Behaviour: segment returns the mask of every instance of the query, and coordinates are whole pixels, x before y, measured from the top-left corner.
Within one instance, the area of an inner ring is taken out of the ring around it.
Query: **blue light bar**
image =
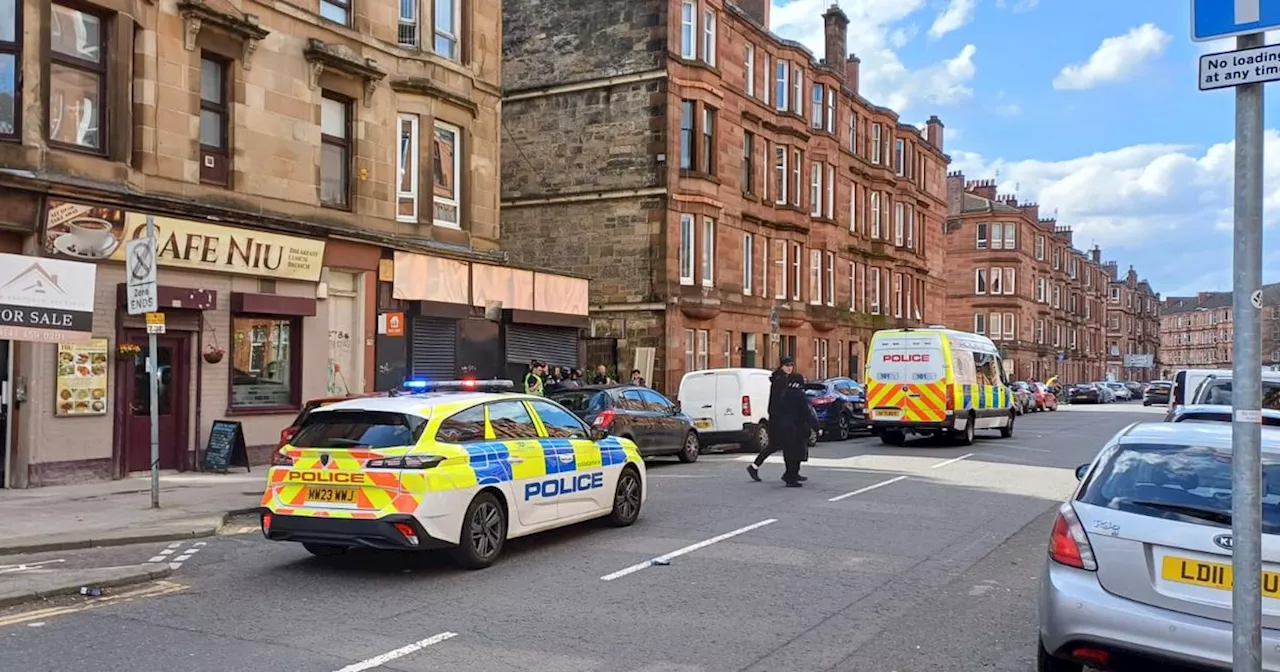
[[[443,381],[431,381],[415,379],[405,381],[402,386],[403,393],[407,394],[437,392],[507,392],[515,390],[515,385],[513,381],[496,379],[488,380],[478,380],[474,379]]]
[[[407,380],[403,383],[403,387],[407,389],[420,390],[426,390],[429,386],[429,381],[423,380],[418,380]]]

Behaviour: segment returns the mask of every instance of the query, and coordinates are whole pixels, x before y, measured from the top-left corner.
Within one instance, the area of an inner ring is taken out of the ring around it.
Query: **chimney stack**
[[[1110,261],[1106,263],[1106,270],[1110,280],[1114,281],[1118,279],[1118,263],[1114,261]]]
[[[965,183],[965,190],[969,193],[991,201],[995,201],[997,197],[997,188],[994,180],[978,180],[974,181],[969,181]]]
[[[963,208],[963,195],[965,191],[965,180],[962,172],[956,171],[947,174],[948,215],[956,215],[961,213]]]
[[[845,69],[845,85],[850,88],[853,94],[858,95],[859,91],[860,67],[860,59],[854,54],[850,53],[847,58]]]
[[[926,124],[926,140],[940,152],[944,152],[943,141],[944,132],[943,134],[944,125],[936,115],[932,115],[928,120]]]
[[[822,16],[825,28],[825,49],[824,60],[827,65],[839,71],[840,56],[847,54],[847,28],[849,24],[849,20],[846,15],[834,1],[829,8]],[[846,65],[845,71],[841,73],[842,77],[847,77],[848,70]]]
[[[738,0],[736,3],[745,13],[767,30],[771,30],[769,19],[771,0]]]
[[[1090,250],[1090,257],[1092,261],[1096,264],[1101,264],[1101,251],[1100,246],[1096,245]]]

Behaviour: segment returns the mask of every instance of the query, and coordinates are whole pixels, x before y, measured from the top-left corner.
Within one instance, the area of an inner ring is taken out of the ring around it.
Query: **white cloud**
[[[997,105],[992,108],[993,113],[1005,117],[1011,117],[1020,115],[1022,111],[1020,105],[1013,103]]]
[[[972,99],[973,92],[969,85],[976,73],[974,58],[976,47],[967,44],[953,57],[913,70],[907,68],[894,52],[904,47],[915,37],[917,29],[908,20],[925,7],[925,0],[859,0],[841,5],[851,22],[848,29],[849,50],[861,59],[860,92],[875,104],[890,107],[900,113],[914,106],[955,104]],[[830,5],[830,0],[791,0],[785,3],[774,0],[771,15],[772,29],[784,37],[801,42],[820,58],[824,55],[824,28],[821,15]]]
[[[972,21],[976,8],[976,0],[950,0],[948,6],[937,16],[929,30],[929,36],[939,38],[962,27]]]
[[[1015,12],[1023,12],[1028,11],[1034,8],[1038,5],[1039,0],[997,0],[996,6],[1001,9],[1009,9]]]
[[[1145,62],[1163,55],[1171,40],[1169,35],[1153,24],[1147,23],[1133,29],[1124,35],[1106,38],[1086,62],[1064,66],[1053,82],[1053,88],[1061,90],[1071,90],[1090,89],[1102,84],[1121,82],[1135,75]]]
[[[1202,149],[1187,145],[1157,144],[1137,145],[1061,161],[988,159],[972,152],[953,151],[951,170],[964,171],[966,179],[990,179],[999,174],[1001,193],[1016,191],[1020,201],[1040,202],[1042,216],[1049,217],[1056,207],[1060,224],[1073,226],[1075,247],[1085,250],[1095,242],[1103,247],[1104,257],[1118,261],[1123,271],[1130,263],[1162,293],[1180,295],[1231,286],[1231,229],[1234,143],[1228,142]],[[1272,229],[1280,222],[1280,131],[1268,130],[1265,135],[1266,155],[1264,171],[1265,225]],[[1263,260],[1268,280],[1280,280],[1280,253]]]

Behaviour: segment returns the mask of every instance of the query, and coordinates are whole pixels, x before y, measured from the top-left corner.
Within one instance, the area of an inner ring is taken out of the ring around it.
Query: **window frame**
[[[882,218],[882,203],[881,192],[877,190],[873,190],[870,195],[872,216],[871,227],[871,238],[874,240],[882,239],[883,235]]]
[[[811,305],[821,305],[823,297],[823,264],[822,251],[818,249],[810,249],[809,280],[809,292],[808,303]]]
[[[692,214],[680,213],[679,225],[678,258],[679,283],[683,286],[693,286],[696,269],[695,260],[696,233],[695,218]]]
[[[432,53],[451,61],[462,62],[462,46],[461,42],[463,14],[463,0],[432,0],[432,12],[431,16],[432,24]],[[440,13],[439,8],[445,2],[450,3],[454,20],[453,32],[441,30],[439,18]],[[453,53],[449,54],[442,53],[439,47],[441,37],[451,42]]]
[[[232,380],[228,380],[226,395],[228,414],[237,415],[269,414],[285,411],[296,411],[302,409],[303,365],[303,317],[294,315],[283,315],[242,312],[232,312],[230,316],[229,329],[231,335],[229,349],[229,357],[226,364],[229,376],[234,366],[238,349],[245,346],[236,343],[245,343],[250,349],[250,360],[252,356],[252,338],[235,339],[237,319],[264,320],[287,323],[289,330],[288,355],[289,359],[289,401],[281,404],[255,406],[235,405],[234,392],[236,386]]]
[[[802,265],[803,248],[800,242],[793,242],[791,246],[792,270],[792,276],[791,299],[796,301],[801,300],[802,290]]]
[[[754,156],[755,154],[755,134],[750,131],[743,130],[743,169],[740,178],[742,180],[741,189],[742,193],[754,196],[755,190],[754,178],[755,172]]]
[[[45,68],[46,91],[45,102],[45,137],[50,147],[99,156],[108,156],[111,148],[109,128],[110,118],[110,51],[114,46],[110,38],[111,17],[106,11],[96,7],[87,7],[74,3],[50,2],[50,23],[46,31],[46,51],[48,58]],[[99,146],[81,145],[53,139],[53,113],[52,69],[56,66],[96,77],[98,90],[97,133]],[[54,5],[95,18],[99,21],[98,63],[56,51],[51,46]],[[15,80],[15,88],[20,88],[21,75]],[[17,0],[17,4],[23,4],[22,0]],[[21,34],[21,23],[17,31]]]
[[[825,185],[826,189],[825,204],[825,215],[827,219],[834,220],[836,170],[833,164],[828,163],[826,166],[826,176]]]
[[[231,180],[231,108],[229,78],[233,72],[230,61],[218,54],[206,51],[200,53],[201,70],[206,61],[218,67],[220,90],[220,102],[214,103],[205,99],[202,75],[199,95],[199,113],[202,119],[205,111],[218,116],[218,130],[221,147],[215,147],[204,144],[202,134],[198,134],[200,158],[199,179],[201,183],[229,187]],[[203,154],[212,155],[221,159],[221,176],[216,175],[204,160]]]
[[[980,335],[986,335],[986,313],[974,313],[973,318],[974,318],[973,325],[973,333]]]
[[[821,163],[816,160],[811,160],[810,171],[810,190],[809,194],[810,204],[810,213],[811,217],[816,218],[821,217],[823,213],[823,202],[822,202],[824,191],[823,185],[825,178],[825,173]]]
[[[870,306],[870,312],[873,316],[882,314],[882,291],[881,268],[872,266],[870,269],[870,279],[865,287],[871,287]]]
[[[905,242],[905,204],[900,200],[894,200],[894,245],[901,248]]]
[[[747,96],[752,97],[756,97],[755,44],[748,42],[744,48],[744,90]]]
[[[986,295],[989,285],[989,279],[987,276],[988,268],[975,268],[974,279],[974,295]]]
[[[882,144],[883,134],[882,125],[878,123],[872,123],[872,133],[871,131],[872,141],[871,163],[879,166],[882,162]]]
[[[904,138],[896,138],[894,141],[894,155],[895,167],[894,165],[895,175],[900,177],[905,176],[906,168],[905,169],[906,155],[906,143]]]
[[[709,330],[705,329],[699,329],[695,331],[696,343],[694,355],[695,359],[695,370],[706,370],[710,368],[709,363]]]
[[[323,90],[322,100],[329,100],[342,105],[345,137],[341,138],[323,133],[323,101],[321,105],[321,150],[324,145],[337,146],[342,150],[343,159],[342,163],[343,173],[341,181],[343,186],[343,202],[327,202],[324,197],[324,171],[322,158],[320,170],[320,203],[322,207],[346,211],[353,211],[352,164],[354,160],[353,124],[354,108],[353,100],[334,92]]]
[[[834,263],[834,253],[829,251],[825,253],[825,261],[826,265],[825,270],[824,299],[825,305],[834,307],[835,303]]]
[[[990,228],[986,222],[977,222],[975,228],[975,249],[981,250],[988,249],[990,238],[989,232]]]
[[[717,44],[718,16],[714,9],[708,7],[703,9],[702,18],[703,23],[701,32],[702,42],[701,54],[703,62],[715,68],[717,60]]]
[[[810,112],[811,116],[810,125],[813,129],[823,129],[824,119],[825,118],[824,109],[826,94],[826,89],[825,85],[816,82],[812,84],[810,99]]]
[[[23,72],[23,55],[24,43],[22,27],[24,23],[24,13],[25,3],[21,0],[15,0],[13,17],[14,37],[13,41],[0,41],[0,58],[7,56],[13,57],[14,70],[15,74]],[[20,76],[15,76],[14,80],[13,103],[13,115],[12,132],[0,132],[0,142],[22,142],[23,105],[23,95]]]
[[[453,159],[454,182],[453,187],[453,199],[445,199],[435,194],[434,181],[434,175],[432,186],[432,222],[434,226],[460,230],[464,219],[464,213],[462,183],[462,156],[464,152],[464,141],[462,127],[437,119],[433,119],[432,151],[434,155],[437,133],[442,130],[452,132],[454,138]],[[454,223],[439,219],[435,217],[435,207],[438,201],[443,201],[445,205],[453,205],[457,210],[458,222]],[[434,172],[434,156],[433,158],[433,174]]]
[[[420,153],[421,137],[421,120],[417,114],[397,113],[397,134],[401,144],[397,152],[396,215],[397,222],[416,223],[420,215],[421,169]],[[401,201],[408,198],[412,205],[412,214],[404,214],[400,213]],[[406,169],[410,172],[410,180],[411,192],[401,191]],[[403,124],[407,120],[410,124],[410,137],[407,141],[408,147],[404,146],[406,140],[403,135]],[[402,165],[407,157],[410,165]],[[404,156],[407,148],[409,156]]]
[[[788,185],[790,178],[789,162],[790,150],[788,146],[780,144],[774,144],[773,168],[774,176],[778,187],[774,199],[775,205],[786,205],[788,201]]]
[[[316,13],[322,20],[348,27],[352,25],[352,13],[351,0],[319,0]],[[344,13],[344,20],[339,21],[325,15],[324,8],[327,5],[335,9]]]
[[[699,171],[707,175],[714,176],[716,167],[716,150],[715,138],[717,127],[717,109],[703,103],[701,108],[699,136],[701,141],[701,155],[697,163]]]
[[[777,111],[787,111],[789,107],[791,72],[791,66],[789,61],[777,59],[774,66],[775,73],[773,78],[775,87],[774,106]]]
[[[1006,267],[1003,269],[1004,273],[1004,277],[1002,281],[1002,285],[1003,293],[1007,295],[1016,295],[1016,267]]]
[[[694,171],[699,164],[698,153],[700,145],[697,127],[697,108],[696,101],[689,99],[683,99],[680,105],[678,169],[686,171]]]
[[[681,11],[680,57],[687,60],[694,60],[698,54],[698,5],[694,0],[682,0]]]
[[[700,258],[701,285],[705,287],[715,287],[715,262],[717,230],[715,218],[704,216],[702,220]]]
[[[791,205],[798,208],[802,206],[803,168],[804,156],[802,150],[792,147],[792,200]]]
[[[743,245],[742,252],[743,263],[742,274],[742,294],[745,296],[751,296],[753,289],[754,261],[754,237],[752,233],[748,232],[743,232],[742,245]]]

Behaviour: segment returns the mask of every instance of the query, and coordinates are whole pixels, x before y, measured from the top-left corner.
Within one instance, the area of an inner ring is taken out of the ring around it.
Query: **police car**
[[[314,555],[338,555],[354,548],[397,550],[448,550],[459,564],[472,569],[486,568],[498,558],[507,539],[603,517],[618,527],[634,523],[647,496],[646,470],[634,442],[589,427],[562,406],[542,397],[504,392],[514,387],[511,381],[466,381],[435,383],[406,382],[406,392],[392,396],[350,399],[315,409],[288,442],[273,455],[261,512],[262,533],[270,540],[299,542]]]

